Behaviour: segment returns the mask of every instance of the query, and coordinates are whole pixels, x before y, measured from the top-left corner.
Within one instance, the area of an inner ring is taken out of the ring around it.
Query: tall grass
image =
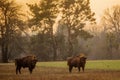
[[[15,67],[14,63],[4,63],[6,64],[0,63],[0,80],[120,80],[120,60],[96,60],[98,61],[94,60],[96,61],[87,61],[86,65],[86,69],[85,72],[78,72],[78,70],[74,68],[72,72],[73,73],[69,73],[67,63],[66,61],[47,62],[38,62],[36,68],[34,69],[32,74],[29,73],[28,69],[23,69],[21,70],[22,74],[20,74],[16,75],[15,72]]]
[[[86,69],[92,69],[92,70],[96,69],[109,70],[120,70],[120,60],[89,60],[91,61],[87,61],[86,65]],[[37,66],[46,67],[57,67],[60,68],[58,67],[62,68],[66,68],[67,66],[67,62],[65,61],[57,61],[55,62],[41,62],[37,63]]]
[[[97,69],[110,70],[120,70],[120,60],[94,60],[92,61],[88,61],[86,65],[86,68],[89,69]]]

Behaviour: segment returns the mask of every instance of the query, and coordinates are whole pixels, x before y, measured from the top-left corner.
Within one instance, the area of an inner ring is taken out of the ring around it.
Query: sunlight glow
[[[115,5],[120,5],[120,0],[90,0],[90,5],[93,12],[95,12],[95,17],[97,18],[97,22],[99,22],[102,15],[103,15],[104,11],[106,8],[110,8]]]
[[[112,7],[114,5],[120,5],[120,0],[90,0],[90,3],[91,9],[94,13],[95,11],[95,18],[97,18],[97,22],[101,21],[100,20],[101,15],[102,16],[105,9],[108,8]],[[30,3],[30,4],[34,3],[38,3],[40,0],[15,0],[16,2],[22,5],[23,5],[23,10],[26,11],[28,10],[28,6],[27,8],[26,3]]]
[[[53,34],[56,34],[57,33],[58,25],[59,27],[59,22],[62,18],[62,12],[60,12],[57,17],[54,25],[53,26],[53,30],[54,28]]]

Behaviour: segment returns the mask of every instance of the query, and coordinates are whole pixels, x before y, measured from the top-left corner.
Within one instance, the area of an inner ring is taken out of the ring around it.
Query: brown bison
[[[32,72],[35,67],[37,60],[36,56],[26,56],[26,57],[15,59],[16,70],[16,74],[18,74],[18,71],[21,75],[21,70],[22,66],[23,68],[27,68],[28,67],[31,74]]]
[[[78,55],[80,56],[70,57],[67,59],[67,64],[69,67],[69,72],[72,72],[72,68],[75,67],[76,68],[77,67],[80,73],[80,70],[81,66],[84,73],[85,63],[86,65],[86,59],[88,59],[84,56],[82,55]]]

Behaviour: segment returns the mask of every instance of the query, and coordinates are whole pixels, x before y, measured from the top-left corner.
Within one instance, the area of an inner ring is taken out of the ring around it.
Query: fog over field
[[[119,59],[120,57],[120,24],[120,0],[23,0],[4,0],[0,1],[1,6],[0,7],[0,15],[1,13],[0,22],[1,28],[0,33],[1,39],[0,37],[1,49],[0,47],[1,54],[0,61],[3,62],[7,62],[12,61],[16,58],[21,57],[32,54],[37,56],[39,61],[47,61],[66,60],[68,56],[69,57],[73,57],[78,55],[81,53],[85,54],[89,60],[93,59],[97,59],[101,60],[102,59],[106,60],[111,59]]]
[[[97,21],[99,24],[100,19],[103,14],[103,11],[107,8],[112,7],[114,5],[119,5],[120,4],[120,0],[90,0],[90,5],[93,12],[94,10],[95,14],[96,19],[97,17]],[[26,3],[30,3],[30,4],[34,3],[38,3],[40,1],[38,0],[15,0],[16,2],[23,5],[23,10],[27,11],[28,10],[28,6],[27,8]]]

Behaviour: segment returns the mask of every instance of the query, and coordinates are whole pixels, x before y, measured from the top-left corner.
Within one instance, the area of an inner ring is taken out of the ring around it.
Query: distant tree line
[[[60,59],[62,60],[69,56],[73,56],[77,53],[82,52],[80,51],[79,50],[78,39],[76,38],[80,37],[85,39],[93,37],[92,36],[92,35],[83,29],[87,22],[92,23],[90,24],[95,23],[94,13],[92,12],[90,8],[90,4],[89,0],[42,0],[37,4],[28,4],[29,7],[31,12],[32,17],[29,21],[29,22],[32,28],[33,27],[39,29],[39,31],[36,38],[32,38],[32,40],[36,41],[36,45],[32,48],[34,49],[38,48],[38,50],[31,50],[35,52],[32,53],[38,53],[36,54],[40,55],[40,59],[44,58],[45,59],[50,59],[55,60]],[[58,24],[59,25],[55,27],[59,27],[60,30],[56,29],[58,30],[55,32],[60,32],[61,29],[60,28],[62,27],[67,30],[63,34],[57,35],[57,33],[54,33],[54,31],[53,27],[55,23],[55,21],[59,14],[61,14],[61,19],[55,24]],[[66,35],[66,36],[64,35],[65,33]],[[34,45],[34,43],[32,44]]]
[[[115,6],[112,8],[106,10],[102,18],[102,25],[96,25],[95,19],[94,17],[95,13],[91,11],[90,6],[90,1],[88,0],[40,0],[39,3],[31,4],[25,4],[29,7],[29,11],[28,15],[31,17],[27,19],[29,20],[24,20],[25,16],[23,12],[22,14],[21,7],[21,6],[17,4],[12,0],[1,0],[0,3],[0,41],[1,61],[3,62],[7,62],[16,58],[31,54],[37,55],[37,56],[40,61],[61,60],[65,60],[69,56],[74,56],[79,54],[80,53],[85,53],[88,57],[88,59],[116,59],[120,58],[120,35],[119,37],[120,31],[120,15],[119,17],[120,11],[120,6]],[[89,24],[90,25],[88,30],[85,30],[85,26]],[[30,35],[27,33],[29,28],[31,31]]]

